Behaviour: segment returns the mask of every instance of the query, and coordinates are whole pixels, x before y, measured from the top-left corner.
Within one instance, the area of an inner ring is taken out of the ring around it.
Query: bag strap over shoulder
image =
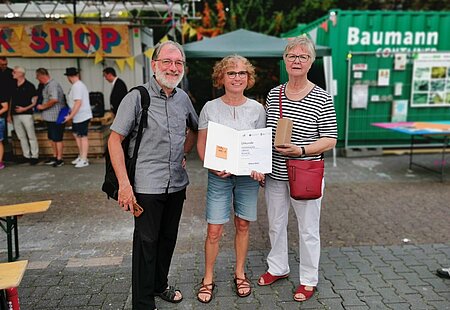
[[[282,84],[280,85],[279,98],[279,112],[280,118],[283,118],[282,109],[282,95],[284,84]]]
[[[134,180],[135,170],[137,159],[137,157],[141,141],[144,127],[146,129],[148,124],[147,122],[148,110],[150,106],[151,100],[148,90],[144,86],[140,85],[129,90],[131,91],[136,89],[140,91],[142,112],[140,121],[137,135],[133,153],[132,162],[132,170],[128,172],[133,174],[129,176],[130,180]]]
[[[149,93],[145,87],[141,85],[138,86],[134,87],[128,92],[134,91],[132,90],[137,90],[140,92],[142,113],[141,120],[142,122],[143,120],[143,128],[147,128],[147,120],[148,110],[150,105],[151,99]]]

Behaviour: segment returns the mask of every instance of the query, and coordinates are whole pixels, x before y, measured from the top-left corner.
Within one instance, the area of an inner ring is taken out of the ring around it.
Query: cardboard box
[[[293,125],[293,121],[287,118],[280,118],[278,121],[277,126],[274,143],[275,146],[280,146],[282,145],[291,143],[291,138]]]

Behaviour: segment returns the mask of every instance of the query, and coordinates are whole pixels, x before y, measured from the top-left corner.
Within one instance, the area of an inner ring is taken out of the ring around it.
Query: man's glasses
[[[301,63],[306,63],[312,57],[309,55],[304,54],[300,55],[291,54],[287,54],[286,53],[285,58],[288,62],[295,62],[297,58],[298,58]]]
[[[154,61],[158,61],[162,63],[160,64],[165,67],[170,67],[173,63],[178,68],[182,68],[184,66],[185,62],[181,60],[175,60],[165,59],[158,59]]]
[[[227,76],[231,79],[237,78],[235,77],[238,76],[243,79],[243,78],[247,77],[248,72],[246,71],[241,71],[237,72],[233,71],[228,71],[230,72],[226,72]]]

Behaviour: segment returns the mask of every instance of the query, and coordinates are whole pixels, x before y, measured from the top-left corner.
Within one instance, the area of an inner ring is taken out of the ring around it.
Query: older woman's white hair
[[[301,35],[301,36],[290,39],[287,44],[284,51],[284,56],[286,56],[289,52],[289,51],[298,46],[303,46],[307,48],[309,52],[309,54],[311,58],[311,62],[314,62],[316,55],[315,47],[314,43],[309,37],[305,35]]]

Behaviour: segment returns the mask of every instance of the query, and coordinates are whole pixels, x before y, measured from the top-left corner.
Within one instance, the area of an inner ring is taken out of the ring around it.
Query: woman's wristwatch
[[[302,146],[300,147],[302,152],[300,156],[301,158],[306,157],[306,153],[305,148],[306,147]]]

